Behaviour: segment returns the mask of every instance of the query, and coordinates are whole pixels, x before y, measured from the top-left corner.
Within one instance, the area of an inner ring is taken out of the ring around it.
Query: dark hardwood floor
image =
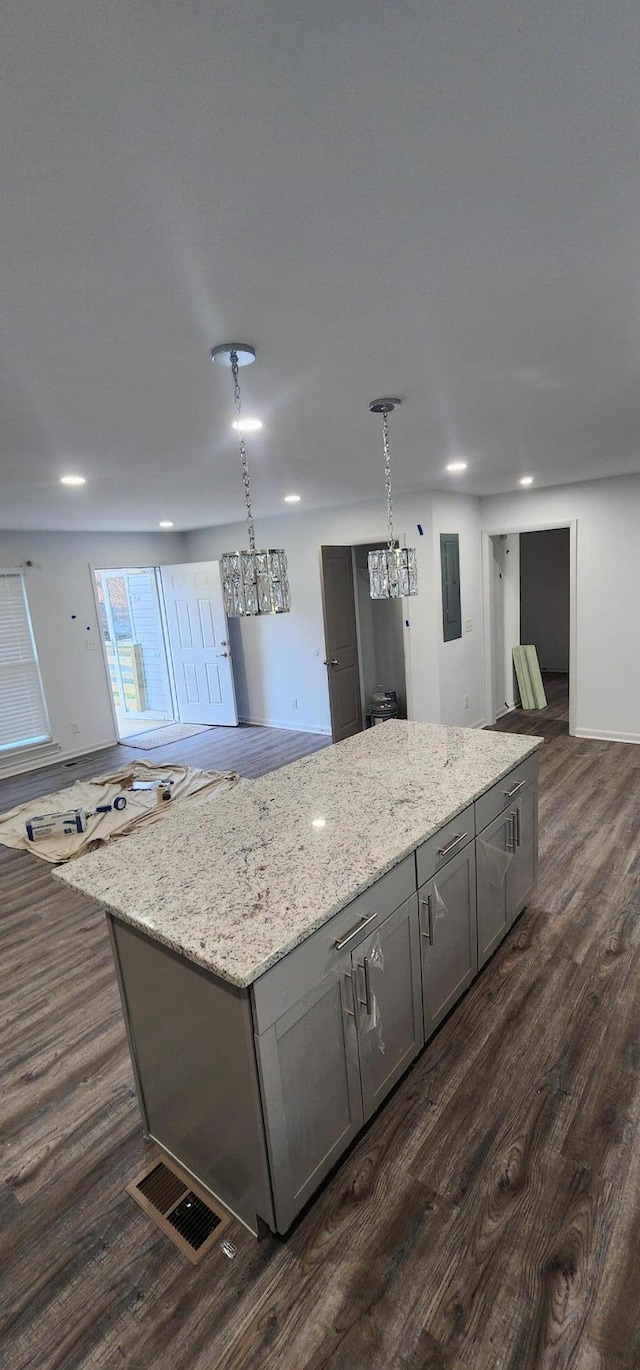
[[[543,713],[507,715],[497,727],[542,733],[539,883],[533,900],[493,959],[287,1239],[257,1242],[236,1223],[229,1232],[238,1254],[230,1261],[217,1245],[199,1267],[190,1267],[126,1196],[124,1186],[146,1159],[104,923],[98,908],[58,887],[36,859],[0,848],[2,906],[3,1148],[0,1223],[2,1363],[8,1370],[129,1366],[147,1370],[302,1370],[383,1370],[387,1367],[462,1370],[629,1370],[640,1365],[640,920],[640,748],[568,737],[566,689],[548,681],[550,705]],[[196,738],[171,750],[174,758],[256,774],[321,740],[250,736],[222,740]],[[0,784],[0,809],[61,782],[56,771]],[[64,772],[66,777],[104,770],[129,750],[117,749]]]

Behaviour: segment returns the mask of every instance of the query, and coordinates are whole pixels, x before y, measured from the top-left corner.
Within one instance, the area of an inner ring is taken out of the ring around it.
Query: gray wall
[[[536,646],[541,668],[553,671],[569,671],[569,528],[559,528],[520,534],[520,607],[521,611],[520,640],[523,645],[532,643]]]

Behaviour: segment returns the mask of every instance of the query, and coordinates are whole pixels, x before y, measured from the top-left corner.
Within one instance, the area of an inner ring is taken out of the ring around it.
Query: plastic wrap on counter
[[[385,1045],[383,1035],[383,1026],[378,999],[372,986],[371,967],[375,972],[384,973],[384,955],[381,944],[379,934],[376,933],[371,950],[367,952],[362,970],[365,977],[365,1011],[360,1021],[360,1031],[375,1035],[377,1046],[381,1053],[385,1054]]]
[[[431,913],[432,921],[434,925],[447,916],[449,911],[437,885],[434,880],[432,887],[432,891],[430,896],[431,902]]]
[[[491,886],[498,889],[503,888],[505,883],[507,872],[514,858],[514,853],[507,851],[502,847],[495,845],[490,841],[479,837],[477,843],[482,852]]]

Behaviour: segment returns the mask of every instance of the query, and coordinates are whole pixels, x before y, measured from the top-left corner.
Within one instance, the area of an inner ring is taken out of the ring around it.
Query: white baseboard
[[[306,724],[302,722],[281,721],[272,719],[267,719],[252,717],[239,717],[239,723],[262,727],[273,728],[298,732],[305,732],[323,736],[331,736],[331,732],[330,728],[321,728],[314,724]]]
[[[580,738],[591,740],[601,740],[613,742],[619,742],[631,744],[640,744],[640,734],[635,734],[592,729],[576,728],[574,735]]]
[[[73,751],[63,751],[59,748],[55,748],[46,755],[34,756],[28,759],[24,758],[19,762],[17,756],[14,764],[5,769],[0,766],[0,779],[10,778],[55,765],[63,765],[79,757],[110,748],[117,745],[117,739],[92,744]]]
[[[483,718],[471,724],[470,726],[475,729],[480,729],[486,727],[486,718]]]

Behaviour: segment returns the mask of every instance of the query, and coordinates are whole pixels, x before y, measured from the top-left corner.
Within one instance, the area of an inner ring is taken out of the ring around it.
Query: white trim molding
[[[634,734],[583,728],[577,728],[575,734],[579,738],[587,740],[593,740],[624,743],[629,744],[636,744],[640,745],[640,734]]]
[[[296,732],[303,732],[321,736],[331,736],[331,729],[326,727],[320,727],[316,725],[287,721],[282,721],[252,717],[238,717],[238,724],[285,730]]]

